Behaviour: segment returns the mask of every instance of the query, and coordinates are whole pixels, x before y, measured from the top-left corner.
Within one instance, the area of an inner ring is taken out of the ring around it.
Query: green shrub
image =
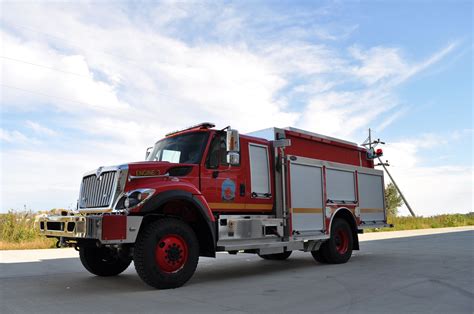
[[[25,212],[18,212],[10,211],[6,214],[0,215],[0,233],[2,241],[19,243],[23,241],[33,240],[39,236],[35,227],[35,215],[31,211]]]
[[[7,214],[0,214],[0,250],[19,249],[28,249],[51,248],[55,247],[56,240],[42,236],[38,232],[35,223],[36,214],[30,211],[22,212],[9,211]]]

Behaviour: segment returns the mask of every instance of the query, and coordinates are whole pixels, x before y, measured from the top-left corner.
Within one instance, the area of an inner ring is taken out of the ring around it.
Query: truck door
[[[383,172],[374,170],[372,170],[372,173],[366,173],[358,172],[358,186],[359,198],[360,216],[362,222],[383,223],[386,223],[384,196],[384,191]]]
[[[201,192],[205,197],[213,211],[220,212],[240,212],[245,210],[245,177],[242,173],[240,165],[229,167],[226,158],[226,141],[225,132],[215,132],[211,141],[208,151],[201,173]]]
[[[322,170],[321,166],[295,162],[296,161],[290,161],[290,187],[291,195],[290,199],[292,216],[292,228],[294,233],[298,234],[302,234],[306,232],[319,231],[324,228],[323,203],[323,193]]]
[[[263,141],[258,142],[253,140],[249,140],[248,145],[242,145],[242,150],[248,149],[248,164],[249,166],[247,170],[250,178],[249,191],[248,195],[250,196],[247,200],[246,208],[248,212],[270,212],[273,208],[273,202],[274,196],[272,192],[273,187],[272,180],[271,169],[273,169],[273,165],[271,159],[268,143],[269,142]]]

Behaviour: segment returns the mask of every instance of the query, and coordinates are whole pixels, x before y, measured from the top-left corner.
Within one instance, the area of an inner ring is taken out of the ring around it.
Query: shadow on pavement
[[[127,291],[134,291],[155,290],[143,283],[136,273],[133,264],[123,273],[118,276],[110,277],[102,277],[94,276],[84,269],[78,258],[64,258],[66,259],[43,260],[35,262],[9,263],[0,263],[0,277],[2,281],[16,280],[41,282],[49,286],[56,286],[62,289],[74,286],[74,293],[90,293],[90,287],[94,292]],[[320,269],[324,267],[313,260],[312,256],[308,253],[304,255],[298,254],[295,258],[284,261],[268,261],[249,254],[240,254],[236,257],[232,256],[221,256],[224,254],[218,254],[218,258],[214,259],[206,258],[201,258],[195,274],[186,285],[193,285],[211,282],[226,281],[230,282],[236,278],[262,276],[273,274],[296,273],[303,268],[311,268]]]

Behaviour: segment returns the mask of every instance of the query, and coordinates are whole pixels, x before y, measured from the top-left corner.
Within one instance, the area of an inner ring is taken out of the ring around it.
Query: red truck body
[[[385,204],[383,198],[383,173],[374,169],[374,164],[366,149],[353,143],[292,128],[274,128],[240,136],[233,130],[216,130],[208,122],[169,135],[157,142],[145,161],[113,167],[102,167],[84,175],[77,212],[63,216],[50,216],[39,219],[39,229],[43,235],[59,238],[59,245],[78,247],[85,267],[95,275],[116,275],[133,260],[139,274],[146,283],[158,288],[170,288],[180,286],[189,279],[194,271],[197,256],[214,256],[217,251],[256,253],[267,259],[285,259],[294,250],[310,251],[317,261],[333,263],[347,262],[353,249],[358,249],[357,233],[364,227],[386,226]],[[104,260],[104,256],[113,256],[116,263],[105,270],[97,256]],[[152,237],[162,237],[153,243]]]

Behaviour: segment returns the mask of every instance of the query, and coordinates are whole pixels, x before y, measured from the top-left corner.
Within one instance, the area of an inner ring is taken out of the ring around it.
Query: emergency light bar
[[[179,130],[171,132],[165,135],[167,137],[184,131],[194,129],[198,129],[196,128],[203,129],[207,129],[215,127],[215,124],[213,123],[208,122],[205,122],[192,126]]]

